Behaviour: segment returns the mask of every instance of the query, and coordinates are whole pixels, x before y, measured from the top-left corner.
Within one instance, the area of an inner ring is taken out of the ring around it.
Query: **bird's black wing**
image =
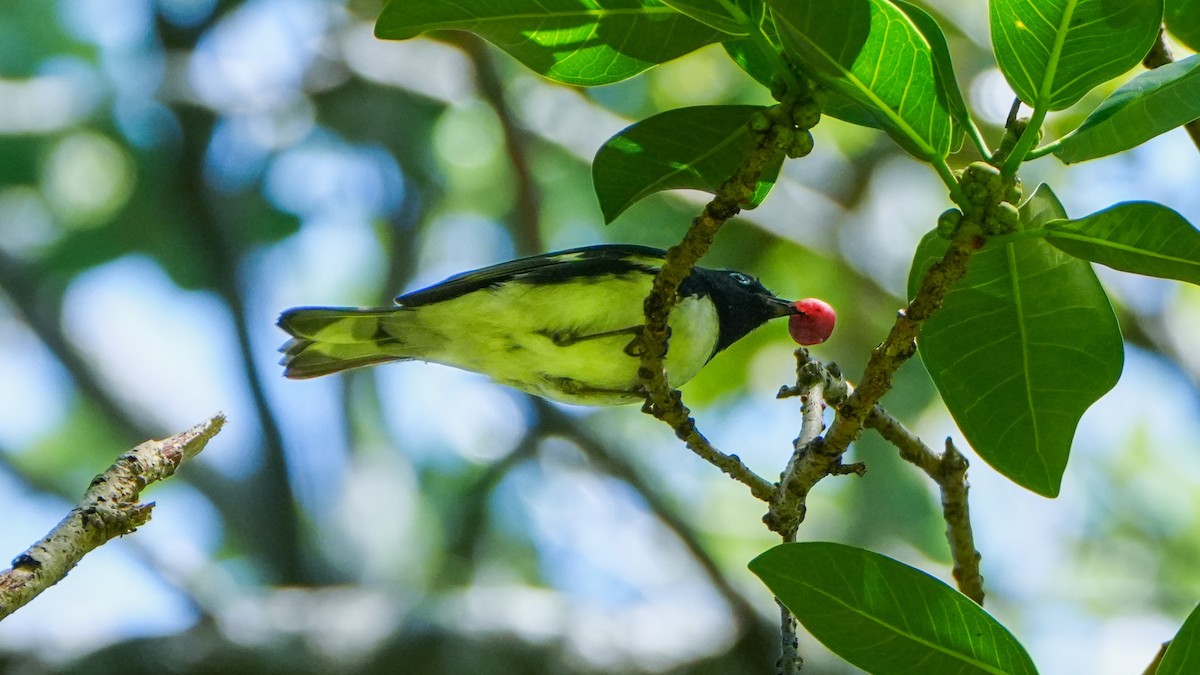
[[[396,303],[405,307],[414,307],[449,300],[475,291],[513,281],[535,284],[563,283],[581,277],[621,274],[636,271],[654,271],[661,267],[665,252],[659,249],[636,245],[614,244],[583,247],[518,259],[455,275],[435,285],[396,297]]]

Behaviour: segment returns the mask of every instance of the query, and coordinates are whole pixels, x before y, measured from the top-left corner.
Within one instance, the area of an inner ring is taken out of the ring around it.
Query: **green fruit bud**
[[[982,222],[982,229],[986,235],[995,235],[1003,233],[1003,226],[995,215],[989,212],[984,218]]]
[[[951,208],[941,213],[937,220],[937,231],[940,236],[945,239],[951,239],[957,231],[961,222],[963,216],[962,212],[955,208]]]
[[[786,152],[789,151],[795,139],[796,135],[793,129],[783,126],[777,126],[775,129],[775,143],[778,148]]]
[[[1014,205],[1019,204],[1023,194],[1023,188],[1020,179],[1014,177],[1014,183],[1007,189],[1005,196],[1004,201]]]
[[[788,85],[786,79],[782,73],[775,73],[772,77],[770,85],[770,92],[772,97],[777,101],[782,101],[786,95],[788,90]]]
[[[1019,220],[1019,212],[1016,206],[1007,202],[1002,202],[994,207],[993,214],[996,219],[1004,231],[1011,231],[1015,230]]]
[[[814,101],[810,100],[796,106],[792,112],[792,120],[796,127],[805,130],[810,129],[816,126],[820,120],[821,116],[821,110],[819,105]]]
[[[755,112],[748,120],[749,127],[753,132],[760,133],[766,132],[770,128],[772,124],[771,120],[766,111],[759,110]]]
[[[792,143],[787,152],[788,156],[793,159],[806,156],[812,151],[814,144],[812,135],[807,131],[801,131],[795,135]]]
[[[971,163],[965,168],[963,178],[967,180],[975,181],[985,185],[998,185],[1001,177],[1000,170],[996,167],[981,161],[977,161]]]

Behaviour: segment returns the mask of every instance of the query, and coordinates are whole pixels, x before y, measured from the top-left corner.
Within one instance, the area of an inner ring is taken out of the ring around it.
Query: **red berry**
[[[835,310],[827,303],[815,297],[796,301],[793,304],[798,313],[789,316],[789,332],[791,336],[799,345],[812,345],[821,343],[827,340],[833,331],[836,319]]]

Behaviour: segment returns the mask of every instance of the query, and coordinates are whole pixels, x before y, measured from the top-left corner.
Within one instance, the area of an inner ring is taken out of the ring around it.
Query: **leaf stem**
[[[961,206],[966,206],[968,202],[966,197],[960,188],[959,183],[952,170],[944,157],[934,156],[928,158],[932,166],[947,187],[951,198],[955,203]]]
[[[968,119],[969,123],[965,130],[968,136],[976,147],[982,158],[986,159],[990,157],[992,151],[989,147],[981,131],[973,119]]]
[[[1066,136],[1063,137],[1039,147],[1038,147],[1031,150],[1026,154],[1025,161],[1036,159],[1052,153],[1056,152],[1061,145]]]
[[[762,29],[761,20],[756,20],[747,14],[736,4],[727,0],[716,0],[733,18],[747,28],[748,33],[747,37],[751,40],[763,55],[775,65],[775,71],[782,73],[791,91],[802,91],[808,88],[808,84],[801,81],[783,59],[779,47],[773,43]]]
[[[1045,238],[1051,233],[1045,228],[1037,228],[1035,229],[1018,231],[1000,235],[996,235],[989,238],[986,246],[993,246],[1002,245],[1019,240]]]

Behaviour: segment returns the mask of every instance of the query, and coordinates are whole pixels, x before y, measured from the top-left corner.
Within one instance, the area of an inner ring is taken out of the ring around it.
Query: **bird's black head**
[[[710,298],[715,304],[719,322],[719,336],[714,354],[728,347],[770,319],[797,313],[797,311],[790,302],[777,297],[752,276],[729,270],[714,270],[696,267],[681,286],[679,291],[682,296],[693,295]]]

